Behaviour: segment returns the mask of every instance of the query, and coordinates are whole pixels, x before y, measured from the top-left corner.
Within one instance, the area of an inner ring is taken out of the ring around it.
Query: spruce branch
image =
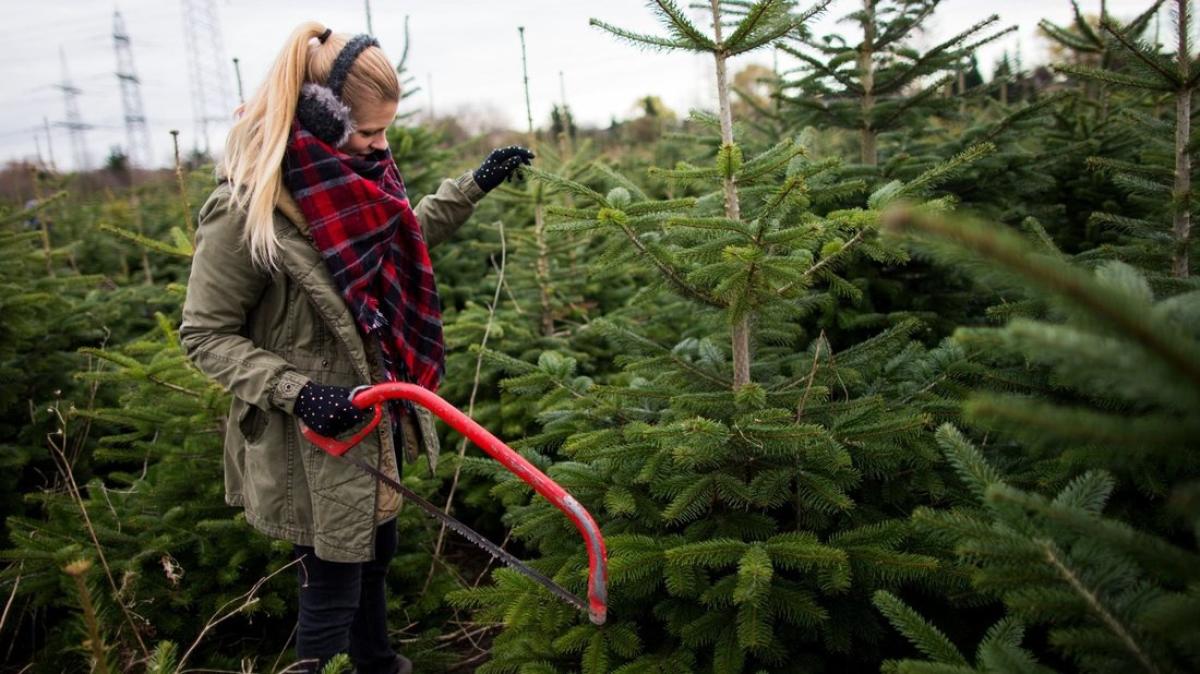
[[[630,330],[625,329],[606,319],[599,319],[593,323],[594,327],[603,334],[617,336],[621,339],[636,345],[646,350],[668,358],[675,365],[685,371],[726,390],[730,385],[730,381],[708,370],[701,368],[677,355],[674,351]]]
[[[1083,78],[1110,84],[1158,92],[1173,92],[1175,88],[1159,81],[1144,80],[1127,74],[1097,68],[1060,64],[1050,66],[1055,71],[1061,74]]]
[[[749,546],[744,542],[727,538],[718,538],[700,542],[681,545],[670,548],[665,551],[665,558],[668,563],[673,565],[696,566],[703,568],[715,568],[734,564],[742,557]]]
[[[696,206],[697,201],[693,196],[675,199],[648,201],[632,204],[624,209],[625,213],[633,218],[645,215],[659,214],[669,212],[687,210]]]
[[[927,102],[941,92],[946,85],[952,82],[955,78],[954,74],[947,73],[915,93],[900,100],[898,104],[892,105],[885,109],[887,114],[880,115],[873,124],[880,128],[886,128],[895,124],[908,112]]]
[[[1183,86],[1186,81],[1186,76],[1182,77],[1178,71],[1170,69],[1154,51],[1139,43],[1132,40],[1120,30],[1111,22],[1106,19],[1101,21],[1101,27],[1115,38],[1127,51],[1161,77],[1167,83],[1174,88]]]
[[[65,189],[36,201],[31,205],[7,214],[0,216],[0,226],[4,226],[32,216],[49,206],[64,199],[69,194]],[[37,234],[35,233],[32,238],[36,238]]]
[[[174,674],[176,671],[176,663],[177,647],[175,643],[170,641],[160,641],[146,664],[146,674]]]
[[[1107,499],[1107,490],[1114,482],[1108,474],[1102,471],[1091,471],[1066,486],[1053,500],[1013,488],[997,488],[987,493],[987,497],[994,502],[1012,503],[1076,534],[1080,539],[1096,541],[1137,561],[1145,571],[1167,584],[1185,584],[1196,580],[1200,566],[1200,556],[1177,546],[1159,536],[1138,529],[1120,520],[1102,517],[1100,511]]]
[[[872,602],[896,629],[900,631],[917,649],[938,663],[954,666],[967,666],[968,662],[955,645],[939,630],[927,621],[918,613],[890,592],[879,590],[873,596]]]
[[[892,93],[904,87],[927,67],[931,65],[946,52],[977,32],[999,21],[999,17],[994,14],[927,50],[919,57],[906,66],[896,71],[894,75],[886,81],[876,81],[872,89],[876,95]],[[1011,26],[992,38],[997,37],[1016,29]]]
[[[1032,400],[1024,396],[976,393],[968,397],[962,408],[963,415],[975,425],[994,430],[1004,430],[1035,446],[1066,440],[1101,446],[1124,446],[1132,457],[1142,457],[1148,454],[1167,454],[1188,441],[1200,427],[1184,417],[1166,414],[1150,414],[1131,416],[1120,416],[1086,407],[1072,407]]]
[[[92,671],[101,674],[106,674],[110,671],[108,660],[108,647],[104,642],[97,612],[84,576],[91,567],[91,562],[86,559],[80,559],[66,565],[63,570],[66,574],[72,578],[83,612],[83,619],[88,637],[85,644],[92,652]]]
[[[1144,176],[1166,180],[1173,178],[1174,172],[1171,168],[1147,163],[1126,161],[1105,157],[1088,157],[1085,164],[1090,169],[1110,175],[1115,175],[1119,173],[1138,174]]]
[[[890,209],[883,217],[884,227],[895,232],[910,228],[970,251],[1025,278],[1028,282],[1079,306],[1128,336],[1189,380],[1193,386],[1200,388],[1200,359],[1195,352],[1195,346],[1180,340],[1173,330],[1156,322],[1147,322],[1144,312],[1130,306],[1129,299],[1097,284],[1087,272],[1033,254],[1026,243],[1007,233],[959,219],[952,222],[941,214],[923,212],[902,206]]]
[[[691,216],[689,217],[675,217],[667,219],[663,225],[667,227],[677,227],[717,231],[734,234],[749,241],[755,241],[753,233],[745,223],[739,221],[717,216],[705,217]]]
[[[637,47],[666,50],[685,49],[690,46],[681,40],[664,38],[656,36],[637,33],[620,28],[594,18],[589,19],[589,25],[599,28]]]
[[[1065,261],[1066,257],[1040,222],[1036,218],[1028,217],[1022,221],[1022,228],[1031,233],[1037,241],[1047,253],[1056,257],[1061,260]]]
[[[1096,33],[1079,8],[1077,0],[1071,0],[1073,11],[1073,22],[1076,28],[1085,39],[1103,49],[1105,45],[1100,35]]]
[[[585,198],[603,207],[612,207],[603,195],[580,183],[562,176],[530,166],[526,166],[522,169],[535,179],[551,187]]]
[[[1040,113],[1053,109],[1072,95],[1066,92],[1059,92],[1038,99],[1023,106],[1019,109],[1007,115],[1001,120],[990,127],[980,140],[985,143],[993,141],[1002,134],[1010,129],[1018,122],[1034,117]]]
[[[190,259],[194,251],[186,239],[177,239],[174,245],[164,243],[135,232],[107,223],[101,223],[97,226],[103,231],[107,231],[146,248],[159,252],[177,257]],[[176,227],[173,231],[179,231]]]
[[[868,230],[866,227],[857,231],[855,235],[833,254],[826,256],[805,271],[800,278],[777,289],[775,293],[782,296],[799,284],[806,284],[820,273],[845,259],[856,246],[862,242]]]
[[[941,162],[924,172],[916,178],[904,184],[902,188],[896,193],[893,199],[907,196],[928,196],[932,189],[961,173],[962,168],[996,152],[997,148],[994,144],[986,142],[973,145],[946,161]]]
[[[799,423],[803,416],[806,404],[813,386],[816,373],[818,369],[820,353],[823,346],[832,355],[832,350],[828,343],[824,330],[823,329],[814,341],[813,357],[812,362],[806,378],[807,379],[802,397],[797,406],[795,417],[796,422]],[[785,390],[795,384],[786,384],[776,390]]]
[[[172,138],[175,168],[174,172],[179,193],[179,200],[184,223],[184,230],[187,234],[187,242],[194,246],[195,240],[195,232],[191,208],[187,194],[186,179],[178,144],[179,131],[172,129],[170,133]]]
[[[628,223],[617,221],[617,225],[639,254],[650,261],[659,271],[670,285],[682,295],[687,298],[715,308],[726,308],[725,302],[707,291],[688,282],[685,277],[685,273],[672,264],[668,259],[657,251],[646,245]]]
[[[1122,27],[1124,31],[1131,35],[1137,36],[1144,32],[1149,25],[1150,21],[1153,20],[1161,7],[1167,0],[1154,0],[1149,7]]]
[[[766,28],[768,32],[780,31],[775,36],[767,40],[777,39],[788,32],[794,27],[790,21],[779,22],[781,18],[787,16],[790,3],[783,0],[762,0],[753,4],[733,31],[725,40],[723,46],[732,55],[751,50],[757,46],[742,49],[742,44],[752,32],[759,28],[760,24],[767,23]],[[771,26],[772,21],[777,24],[782,23],[782,30],[779,25]]]
[[[715,167],[708,168],[694,167],[682,162],[673,169],[665,169],[658,167],[651,167],[648,171],[649,175],[679,182],[712,179],[720,177],[719,169]]]
[[[849,71],[843,72],[831,67],[828,63],[787,45],[779,45],[780,50],[801,61],[822,77],[827,77],[834,80],[840,84],[850,93],[857,95],[861,95],[865,92],[854,76],[853,72]],[[806,96],[784,98],[789,101],[801,102],[813,100]],[[787,84],[783,88],[787,89],[794,88],[800,84]],[[804,79],[812,79],[812,76]]]
[[[780,186],[776,192],[770,196],[763,206],[764,212],[773,212],[783,206],[786,201],[796,193],[802,195],[807,192],[807,185],[805,179],[799,176],[790,176]]]
[[[1081,36],[1055,24],[1043,18],[1038,24],[1038,28],[1050,39],[1074,51],[1082,53],[1097,53],[1101,50],[1097,44]]]
[[[713,51],[717,50],[717,45],[687,18],[683,10],[671,0],[651,0],[659,9],[659,18],[666,28],[675,33],[681,41],[685,41],[690,44],[692,49],[699,51]]]
[[[975,493],[982,497],[992,485],[1003,484],[1002,477],[986,460],[973,443],[966,439],[956,427],[949,423],[944,423],[938,429],[935,435],[937,442],[943,453],[953,466],[960,477]]]
[[[1046,539],[1038,539],[1034,541],[1042,548],[1046,560],[1069,586],[1083,599],[1091,611],[1095,613],[1105,627],[1116,636],[1122,645],[1130,652],[1145,671],[1156,674],[1160,671],[1138,644],[1130,632],[1104,605],[1097,594],[1083,584],[1082,580],[1063,560],[1063,556],[1053,541]]]
[[[731,56],[752,51],[786,36],[790,33],[803,27],[808,21],[824,12],[832,0],[819,0],[813,6],[797,15],[789,14],[791,2],[780,0],[766,0],[754,4],[747,15],[726,40],[724,46]]]
[[[738,180],[743,183],[758,179],[786,165],[794,158],[805,154],[806,150],[801,146],[796,145],[792,139],[788,138],[743,164],[738,174]]]

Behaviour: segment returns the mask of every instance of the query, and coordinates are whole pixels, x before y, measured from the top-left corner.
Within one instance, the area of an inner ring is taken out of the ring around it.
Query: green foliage
[[[1063,49],[1053,82],[1006,60],[990,84],[978,77],[973,48],[1006,33],[990,18],[924,50],[912,38],[935,16],[938,0],[861,1],[847,18],[857,38],[814,37],[804,23],[829,3],[721,0],[711,22],[680,2],[652,3],[662,30],[652,35],[593,21],[598,28],[639,46],[727,57],[778,45],[782,64],[763,78],[771,98],[729,87],[737,117],[695,110],[676,119],[651,92],[642,103],[647,116],[602,130],[575,127],[568,107],[556,108],[555,143],[532,141],[538,159],[519,182],[495,189],[453,240],[434,250],[449,357],[442,393],[555,478],[595,514],[610,547],[610,623],[598,628],[524,578],[441,533],[411,507],[400,515],[401,545],[389,577],[390,620],[418,671],[549,672],[871,671],[902,672],[1195,671],[1200,470],[1195,458],[1200,381],[1200,294],[1190,270],[1190,163],[1190,100],[1198,72],[1175,13],[1171,46],[1147,41],[1158,10],[1185,4],[1151,0],[1124,23],[1113,16],[1040,26]],[[5,469],[2,592],[13,600],[3,628],[15,647],[5,664],[36,663],[32,671],[284,670],[295,604],[288,546],[257,535],[221,501],[220,443],[229,398],[188,366],[174,335],[190,255],[189,224],[212,181],[203,167],[182,180],[89,195],[80,176],[40,176],[30,205],[0,209],[0,463]],[[571,525],[529,488],[449,431],[435,472],[425,458],[404,468],[405,482],[575,592],[583,594],[587,558]],[[413,202],[479,159],[490,135],[450,147],[451,124],[437,130],[406,122],[388,133]],[[416,90],[402,57],[399,69],[407,96]],[[91,567],[74,577],[62,569],[79,560]]]
[[[906,256],[878,238],[879,209],[900,197],[923,199],[931,212],[948,207],[933,196],[934,187],[988,149],[985,145],[932,169],[908,183],[889,185],[868,197],[868,207],[841,207],[847,195],[862,194],[863,183],[843,178],[837,161],[812,161],[791,138],[751,154],[736,144],[717,145],[707,161],[649,171],[696,196],[657,199],[637,180],[599,163],[578,179],[534,168],[528,172],[547,189],[572,196],[570,205],[547,208],[552,233],[587,234],[602,252],[589,267],[634,269],[655,281],[622,309],[580,331],[604,338],[620,369],[603,377],[580,377],[574,357],[542,351],[536,365],[496,354],[487,356],[510,373],[504,389],[538,401],[542,431],[519,444],[537,462],[559,453],[548,473],[597,514],[610,545],[610,613],[644,638],[625,652],[610,646],[609,625],[598,629],[509,573],[496,573],[497,587],[455,594],[454,601],[504,625],[487,670],[652,670],[666,658],[689,663],[710,662],[716,671],[774,669],[810,656],[859,663],[869,660],[883,632],[869,600],[873,591],[916,583],[937,587],[939,563],[907,524],[887,514],[942,492],[943,482],[931,465],[936,458],[922,399],[882,396],[923,357],[906,348],[918,324],[896,317],[894,326],[841,349],[836,357],[816,325],[820,309],[862,298],[854,278],[841,275],[863,265],[900,263]],[[544,571],[581,592],[586,575],[582,549],[561,516],[517,481],[493,469],[515,536],[540,554],[536,562]],[[751,383],[736,386],[726,333],[743,318],[753,325]],[[678,31],[672,40],[704,46],[677,14],[664,8],[662,18]],[[735,180],[740,216],[730,217],[724,184]],[[714,120],[697,114],[694,122],[715,127]]]
[[[348,655],[344,653],[339,653],[323,666],[321,670],[321,674],[344,674],[353,671],[352,664]]]
[[[931,251],[945,259],[980,266],[980,273],[1043,301],[1045,315],[1053,321],[1014,318],[1003,328],[961,328],[954,339],[978,358],[995,366],[1005,381],[1024,381],[1008,391],[979,391],[965,402],[965,419],[983,429],[1007,434],[1047,463],[1040,470],[1064,476],[1078,469],[1102,466],[1124,475],[1149,492],[1162,494],[1180,472],[1196,466],[1176,449],[1200,430],[1193,412],[1200,399],[1200,352],[1194,320],[1195,290],[1156,302],[1145,277],[1119,261],[1106,264],[1091,273],[1067,264],[1056,254],[1040,252],[1015,235],[967,221],[918,214],[909,222],[920,232],[935,237]]]
[[[1194,538],[1200,514],[1192,498],[1200,471],[1194,451],[1197,428],[1194,411],[1200,399],[1200,302],[1194,290],[1156,301],[1145,276],[1123,263],[1108,263],[1089,273],[1035,248],[1015,235],[962,219],[898,212],[892,221],[933,240],[935,254],[990,270],[1045,304],[1041,319],[1013,318],[1003,327],[963,329],[954,335],[972,357],[993,366],[1008,382],[1022,380],[1018,392],[979,391],[966,399],[963,421],[994,438],[996,459],[1019,447],[1018,462],[1008,458],[1009,470],[998,470],[982,449],[948,423],[937,431],[938,444],[971,496],[951,511],[920,507],[913,514],[914,525],[954,550],[977,592],[1001,600],[1014,620],[1045,628],[1050,647],[1085,671],[1189,671],[1197,666],[1195,621],[1171,622],[1200,610],[1194,590],[1200,565]],[[890,597],[876,600],[898,629],[937,662],[947,662],[918,616]],[[1027,651],[1009,653],[1013,671],[1028,671],[1034,663]],[[1057,492],[1052,498],[1038,493],[1048,487]]]
[[[860,160],[869,167],[878,164],[877,136],[902,128],[922,132],[932,115],[948,114],[957,102],[940,95],[973,50],[1016,29],[995,30],[999,18],[994,15],[919,53],[907,39],[922,27],[939,5],[941,0],[868,0],[843,20],[858,25],[865,48],[836,34],[817,38],[806,32],[793,32],[777,47],[800,62],[798,76],[782,82],[778,95],[785,105],[784,115],[793,125],[858,131],[860,138]]]
[[[1012,674],[1048,674],[1054,670],[1038,664],[1033,654],[1021,646],[1025,628],[1020,622],[1006,618],[992,626],[983,637],[976,652],[976,666],[971,667],[959,650],[945,635],[897,597],[884,591],[875,594],[875,604],[888,619],[913,645],[930,659],[926,660],[890,660],[883,663],[882,671],[888,674],[967,674],[971,672],[984,672]]]

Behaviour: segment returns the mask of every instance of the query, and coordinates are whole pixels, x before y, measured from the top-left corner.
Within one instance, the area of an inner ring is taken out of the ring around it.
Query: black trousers
[[[318,559],[310,546],[294,545],[294,556],[304,558],[297,566],[300,585],[298,623],[296,638],[297,657],[306,663],[302,672],[319,672],[326,662],[338,653],[349,653],[358,674],[393,674],[397,667],[397,655],[390,645],[387,632],[385,582],[388,566],[395,554],[397,543],[396,523],[394,519],[379,526],[376,533],[374,561],[358,563],[331,562]]]

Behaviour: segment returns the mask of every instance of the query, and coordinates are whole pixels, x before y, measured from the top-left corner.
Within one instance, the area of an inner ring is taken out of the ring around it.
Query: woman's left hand
[[[479,167],[472,174],[477,185],[485,192],[489,192],[506,179],[513,179],[518,168],[522,165],[528,165],[535,156],[533,152],[521,146],[510,146],[493,150]]]

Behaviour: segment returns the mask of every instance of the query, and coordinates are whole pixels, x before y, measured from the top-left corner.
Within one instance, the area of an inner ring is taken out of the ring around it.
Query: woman
[[[234,395],[225,436],[226,503],[244,507],[247,521],[262,533],[291,541],[301,565],[296,653],[314,672],[339,651],[349,653],[359,673],[411,671],[411,664],[388,645],[384,578],[395,549],[399,496],[350,463],[324,453],[298,434],[299,420],[325,436],[338,436],[358,425],[365,415],[348,402],[351,386],[394,380],[412,381],[436,391],[443,369],[443,344],[438,299],[427,248],[449,237],[471,214],[477,201],[534,157],[528,150],[514,146],[493,151],[478,169],[442,182],[437,192],[411,208],[384,134],[395,117],[400,91],[395,69],[372,37],[335,34],[318,23],[304,23],[292,33],[262,86],[245,107],[229,134],[216,188],[201,209],[180,337],[189,359]],[[397,443],[413,459],[419,446],[434,455],[437,441],[430,415],[424,409],[395,405],[390,419],[352,451],[394,478],[398,476]]]

